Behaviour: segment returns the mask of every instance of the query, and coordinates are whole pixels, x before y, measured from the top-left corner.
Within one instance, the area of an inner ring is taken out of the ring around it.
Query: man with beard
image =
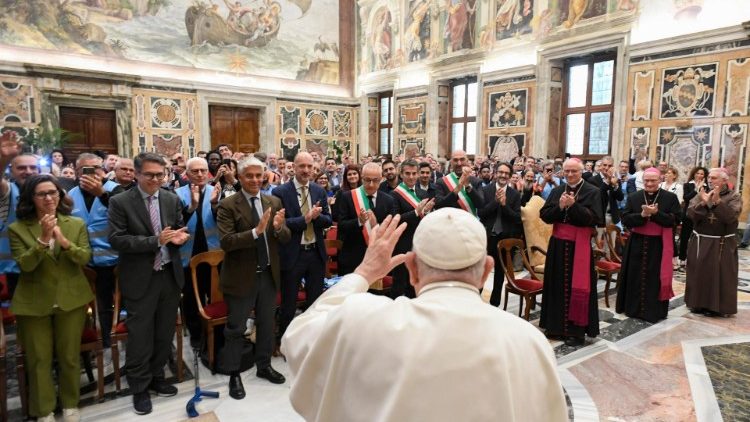
[[[418,164],[415,160],[405,160],[401,165],[401,176],[402,182],[393,190],[392,195],[396,202],[397,212],[401,217],[401,221],[406,223],[407,227],[396,245],[395,254],[411,252],[413,235],[422,218],[431,211],[434,205],[434,199],[426,198],[423,193],[415,190],[418,178],[417,172]],[[409,275],[405,266],[402,264],[393,269],[393,285],[391,289],[391,297],[406,296],[410,298],[415,298],[415,292],[409,281]]]
[[[432,169],[430,163],[426,161],[424,161],[419,164],[419,182],[416,188],[416,190],[422,193],[424,197],[431,198],[435,198],[436,194],[436,187],[432,181]]]
[[[741,197],[727,186],[728,174],[725,168],[715,168],[710,170],[708,178],[711,190],[707,191],[700,189],[698,194],[691,200],[687,215],[693,222],[693,234],[689,241],[686,272],[687,276],[685,298],[686,305],[694,312],[701,312],[711,316],[728,316],[737,313],[738,264],[736,231],[742,204]]]
[[[492,184],[493,183],[492,178],[492,171],[489,165],[484,165],[480,167],[480,186],[483,188]]]
[[[655,167],[645,171],[643,176],[644,190],[630,194],[622,218],[623,224],[630,229],[632,233],[623,253],[622,267],[618,279],[618,287],[616,312],[654,323],[667,317],[669,299],[674,296],[672,289],[674,236],[673,228],[680,218],[681,208],[676,195],[659,188],[660,173]]]
[[[379,190],[389,194],[398,186],[400,182],[396,168],[396,165],[394,161],[387,159],[382,163],[382,169],[383,173],[382,175],[384,179],[380,185]]]
[[[437,189],[435,208],[438,209],[446,207],[460,208],[477,216],[477,210],[484,205],[484,201],[479,179],[470,175],[471,171],[465,151],[457,150],[452,153],[451,158],[451,164],[452,172],[437,181],[436,185]]]
[[[553,234],[549,241],[544,271],[545,277],[541,315],[539,327],[545,329],[548,337],[564,337],[568,346],[579,346],[584,343],[585,335],[596,337],[599,332],[596,280],[591,242],[591,230],[603,217],[599,189],[582,179],[583,165],[580,160],[572,158],[565,161],[563,166],[566,184],[553,189],[540,212],[540,217],[548,224],[553,224]]]
[[[501,301],[504,278],[503,263],[503,258],[498,255],[497,241],[508,238],[518,237],[522,234],[520,229],[521,219],[521,198],[519,193],[507,184],[512,170],[508,163],[499,163],[496,172],[496,182],[484,188],[485,206],[479,210],[479,217],[487,232],[487,254],[495,259],[494,280],[490,303],[494,306],[499,306]]]

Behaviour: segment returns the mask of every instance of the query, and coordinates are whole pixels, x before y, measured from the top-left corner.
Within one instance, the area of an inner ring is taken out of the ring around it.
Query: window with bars
[[[580,156],[586,159],[596,159],[609,154],[611,149],[612,127],[614,107],[615,61],[615,53],[606,53],[583,58],[571,59],[565,63],[565,75],[563,85],[563,100],[561,134],[561,139],[565,139],[565,152],[575,156]]]
[[[379,95],[379,119],[378,123],[379,137],[379,154],[392,154],[393,144],[393,92],[385,92],[380,94]]]
[[[464,150],[468,154],[476,154],[476,139],[477,131],[476,114],[477,116],[478,85],[476,79],[472,77],[452,81],[450,85],[451,90],[450,105],[450,116],[449,120],[451,139],[451,151],[458,150]]]

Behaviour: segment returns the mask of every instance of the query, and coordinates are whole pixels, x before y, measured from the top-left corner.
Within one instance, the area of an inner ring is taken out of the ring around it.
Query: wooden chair
[[[7,422],[8,418],[7,416],[8,412],[7,405],[7,387],[6,364],[6,341],[3,324],[0,324],[0,422]]]
[[[524,301],[526,304],[526,308],[522,318],[529,320],[530,310],[535,306],[536,300],[536,296],[542,292],[543,282],[537,277],[535,272],[530,263],[526,252],[526,248],[523,239],[503,239],[498,242],[498,257],[501,261],[506,278],[508,282],[505,286],[505,297],[503,310],[507,310],[508,297],[509,293],[517,294],[520,298],[519,303],[519,318],[521,315]],[[517,279],[513,269],[513,259],[512,252],[514,248],[518,250],[521,255],[524,266],[529,273],[529,278]]]
[[[88,353],[94,352],[96,358],[97,374],[97,401],[101,403],[104,399],[104,381],[103,344],[98,314],[96,296],[96,281],[97,275],[95,271],[88,267],[84,267],[83,271],[89,283],[91,289],[94,294],[94,299],[86,305],[86,310],[88,317],[81,336],[81,353],[85,353],[84,358],[84,364],[86,367],[88,360]],[[24,351],[18,341],[16,358],[17,364],[17,373],[22,410],[24,417],[28,417],[28,393],[26,384],[27,380],[25,369]],[[88,373],[90,368],[86,368]]]
[[[337,259],[338,253],[341,249],[344,243],[340,240],[332,239],[325,238],[325,245],[327,252],[326,278],[330,278],[334,275],[338,274],[338,266]]]
[[[112,328],[110,336],[111,340],[111,351],[115,382],[116,394],[120,394],[121,390],[121,380],[119,350],[119,343],[127,341],[128,335],[128,331],[125,319],[121,320],[120,315],[122,308],[122,299],[120,290],[119,275],[116,268],[115,273],[115,287],[114,306]],[[176,353],[177,381],[182,383],[184,370],[182,357],[183,347],[182,325],[180,312],[178,307],[176,318]]]
[[[544,204],[544,200],[540,196],[534,195],[525,206],[521,208],[521,215],[524,232],[525,242],[528,248],[527,251],[528,260],[536,275],[542,278],[546,259],[546,252],[552,232],[553,226],[544,222],[539,216],[539,212]]]
[[[223,295],[219,287],[220,280],[218,266],[223,262],[224,256],[224,251],[220,250],[215,250],[201,253],[192,257],[189,264],[191,271],[194,296],[204,329],[204,335],[207,341],[208,361],[209,366],[213,374],[215,374],[214,337],[214,330],[216,326],[226,324],[228,311],[227,306],[223,299]],[[198,288],[197,269],[199,265],[210,265],[211,269],[211,280],[210,303],[204,306],[201,302]]]
[[[390,291],[393,284],[393,280],[392,276],[386,276],[381,279],[376,281],[370,285],[370,287],[368,291],[374,294],[381,295],[387,295]]]
[[[595,268],[598,278],[605,278],[605,306],[609,308],[609,293],[612,280],[612,275],[619,273],[621,266],[621,259],[617,251],[618,246],[622,249],[624,242],[622,239],[619,228],[615,225],[610,224],[606,228],[606,236],[608,253],[598,249],[594,249]],[[615,280],[615,288],[619,281]]]

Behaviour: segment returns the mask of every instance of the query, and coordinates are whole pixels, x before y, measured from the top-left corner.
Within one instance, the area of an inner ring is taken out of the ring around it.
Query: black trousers
[[[685,215],[682,222],[681,232],[679,237],[680,241],[679,248],[679,259],[683,261],[686,260],[689,240],[693,230],[693,223],[691,219]]]
[[[15,290],[19,280],[19,273],[6,273],[6,278],[9,297],[12,299]]]
[[[281,272],[281,304],[279,338],[282,336],[295,315],[297,298],[297,294],[302,277],[305,281],[306,303],[307,308],[323,293],[323,284],[325,271],[325,264],[321,259],[317,249],[310,250],[301,250],[297,262],[290,268],[286,269]]]
[[[246,329],[246,321],[251,310],[255,308],[256,341],[255,346],[255,362],[258,368],[263,368],[269,366],[274,344],[274,313],[276,294],[276,287],[269,269],[255,274],[255,287],[248,297],[224,295],[224,300],[228,308],[227,322],[224,330],[225,342],[221,358],[223,369],[228,372],[238,372],[240,368],[244,338],[244,333]]]
[[[92,269],[97,273],[96,282],[96,291],[97,305],[102,335],[103,345],[106,348],[111,346],[110,338],[113,318],[115,279],[114,270],[116,266],[93,266]]]
[[[502,289],[505,277],[503,261],[505,257],[500,255],[499,257],[497,245],[500,240],[513,237],[513,236],[503,233],[498,235],[496,234],[488,233],[487,242],[487,252],[489,256],[493,257],[494,261],[493,287],[490,298],[490,304],[494,306],[498,306],[501,304],[502,296]],[[515,250],[511,253],[514,255],[516,251]]]
[[[184,268],[185,282],[182,292],[182,310],[183,322],[186,326],[190,335],[192,345],[200,345],[202,337],[202,325],[199,313],[192,281],[192,274],[189,266]],[[199,265],[196,270],[196,278],[198,289],[199,298],[203,307],[210,302],[211,284],[211,267],[208,265]]]
[[[171,353],[172,340],[174,336],[177,312],[179,304],[181,291],[174,278],[171,265],[167,265],[162,271],[152,271],[146,294],[142,297],[136,300],[125,299],[125,304],[128,314],[126,321],[129,334],[126,350],[126,369],[128,384],[133,393],[144,392],[153,379],[164,379],[164,367]]]

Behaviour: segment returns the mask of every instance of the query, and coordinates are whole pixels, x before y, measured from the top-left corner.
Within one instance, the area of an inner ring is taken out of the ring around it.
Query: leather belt
[[[314,243],[309,243],[311,244],[301,244],[300,246],[300,250],[305,251],[311,251],[316,249],[317,247],[318,246]]]

